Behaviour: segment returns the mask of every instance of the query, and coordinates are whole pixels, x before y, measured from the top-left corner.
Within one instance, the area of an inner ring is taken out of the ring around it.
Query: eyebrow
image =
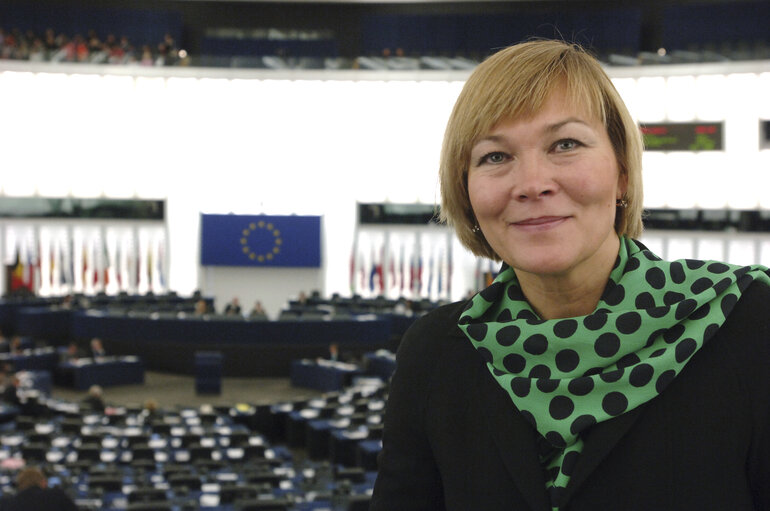
[[[545,131],[549,132],[553,132],[557,131],[566,125],[572,123],[578,123],[590,127],[589,123],[579,118],[571,117],[564,120],[554,124],[547,126]]]
[[[575,123],[581,124],[590,128],[590,124],[581,118],[574,117],[570,117],[563,120],[547,126],[543,131],[547,133],[553,133],[558,131],[566,125],[568,124]],[[491,134],[481,138],[473,144],[475,146],[482,142],[501,142],[505,137],[498,135]]]

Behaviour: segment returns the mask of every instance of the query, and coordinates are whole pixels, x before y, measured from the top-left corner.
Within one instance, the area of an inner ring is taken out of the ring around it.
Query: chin
[[[560,257],[541,257],[536,255],[532,257],[522,257],[514,258],[510,264],[515,270],[543,276],[550,275],[554,276],[567,273],[571,266],[570,262]]]

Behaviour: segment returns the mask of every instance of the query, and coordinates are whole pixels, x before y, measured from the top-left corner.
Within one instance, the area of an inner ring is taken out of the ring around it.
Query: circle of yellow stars
[[[243,229],[240,241],[243,253],[252,261],[260,262],[271,261],[275,255],[279,254],[282,243],[280,232],[271,222],[259,221],[250,223],[247,229]],[[249,245],[249,236],[258,229],[268,231],[274,237],[272,249],[264,253],[256,253]]]

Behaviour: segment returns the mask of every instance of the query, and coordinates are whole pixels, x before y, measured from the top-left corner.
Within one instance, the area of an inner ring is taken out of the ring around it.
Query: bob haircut
[[[511,46],[491,56],[476,68],[464,86],[450,116],[445,133],[440,161],[441,219],[454,227],[460,242],[477,255],[501,261],[480,231],[474,232],[476,220],[469,198],[467,183],[471,149],[479,139],[489,133],[496,125],[505,120],[531,117],[538,112],[552,91],[564,85],[570,101],[582,108],[590,115],[603,122],[614,150],[620,173],[627,178],[626,207],[616,207],[615,230],[619,236],[639,237],[642,229],[643,192],[641,178],[641,164],[643,144],[640,132],[617,91],[598,61],[579,46],[555,40],[534,40]]]

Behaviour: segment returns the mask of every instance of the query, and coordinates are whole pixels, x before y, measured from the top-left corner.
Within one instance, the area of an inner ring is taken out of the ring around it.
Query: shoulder
[[[404,357],[413,354],[433,351],[440,349],[445,340],[450,337],[463,335],[457,326],[460,315],[465,309],[467,301],[459,301],[439,307],[416,320],[406,332],[399,346],[398,357]]]
[[[464,309],[466,302],[457,302],[442,306],[417,319],[405,333],[399,345],[396,356],[396,370],[393,377],[394,382],[408,381],[410,386],[428,385],[440,360],[455,346],[460,345],[465,337],[457,325],[460,315]]]
[[[728,331],[732,336],[760,342],[764,345],[770,342],[770,286],[762,282],[754,281],[742,294],[721,329]]]
[[[729,345],[729,349],[744,369],[760,365],[764,367],[770,363],[770,286],[762,282],[754,281],[743,293],[723,325],[720,329],[719,333],[725,343]]]

